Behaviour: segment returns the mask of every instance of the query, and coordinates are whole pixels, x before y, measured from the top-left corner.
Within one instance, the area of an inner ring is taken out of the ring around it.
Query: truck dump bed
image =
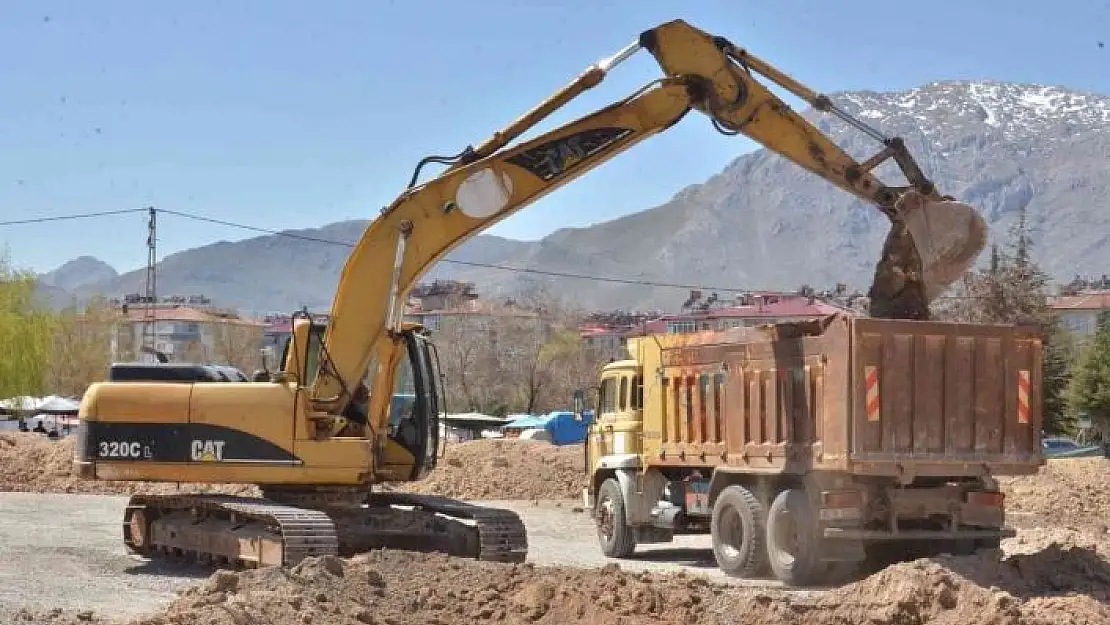
[[[1035,472],[1044,461],[1040,446],[1042,344],[1036,333],[1015,326],[888,320],[835,315],[816,321],[692,334],[642,338],[631,346],[644,368],[644,457],[648,464],[726,466],[740,470],[801,473],[813,469],[847,471],[854,474],[892,476],[909,481],[918,476],[1016,475]]]

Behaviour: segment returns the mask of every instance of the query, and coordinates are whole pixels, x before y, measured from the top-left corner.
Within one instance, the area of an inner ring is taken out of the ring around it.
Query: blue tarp
[[[592,420],[592,411],[585,411],[582,421],[575,420],[573,411],[554,411],[545,415],[531,416],[521,416],[506,424],[505,428],[518,429],[543,429],[549,433],[553,444],[562,445],[581,443],[585,440],[587,428]]]

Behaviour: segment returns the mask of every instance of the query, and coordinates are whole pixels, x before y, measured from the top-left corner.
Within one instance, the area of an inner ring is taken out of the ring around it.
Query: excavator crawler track
[[[191,495],[177,496],[133,495],[127,506],[123,521],[123,538],[129,553],[151,558],[185,558],[202,564],[229,565],[235,567],[294,566],[306,557],[329,555],[347,556],[378,548],[442,552],[458,556],[498,562],[523,562],[527,555],[527,533],[521,518],[511,511],[485,507],[439,497],[394,493],[375,493],[345,502],[322,491],[317,498],[303,492],[280,498],[281,492],[271,494],[283,500],[212,495]]]
[[[335,525],[330,517],[323,511],[280,504],[269,500],[226,496],[158,496],[136,495],[129,500],[124,517],[124,542],[131,553],[151,557],[166,555],[192,557],[202,562],[225,563],[250,567],[293,565],[310,556],[338,555],[339,543]]]

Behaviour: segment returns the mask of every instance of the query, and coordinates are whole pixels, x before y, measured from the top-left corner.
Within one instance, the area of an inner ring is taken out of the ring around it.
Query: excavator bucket
[[[920,260],[926,302],[932,301],[971,268],[987,243],[987,225],[976,209],[967,204],[950,200],[934,200],[911,189],[901,197],[896,208],[913,242]]]

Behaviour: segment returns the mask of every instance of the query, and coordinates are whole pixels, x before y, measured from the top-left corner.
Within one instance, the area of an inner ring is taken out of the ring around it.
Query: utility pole
[[[156,211],[155,207],[149,207],[148,236],[147,242],[148,256],[146,271],[145,310],[142,347],[156,350],[156,306],[157,302],[156,271],[157,254]]]

